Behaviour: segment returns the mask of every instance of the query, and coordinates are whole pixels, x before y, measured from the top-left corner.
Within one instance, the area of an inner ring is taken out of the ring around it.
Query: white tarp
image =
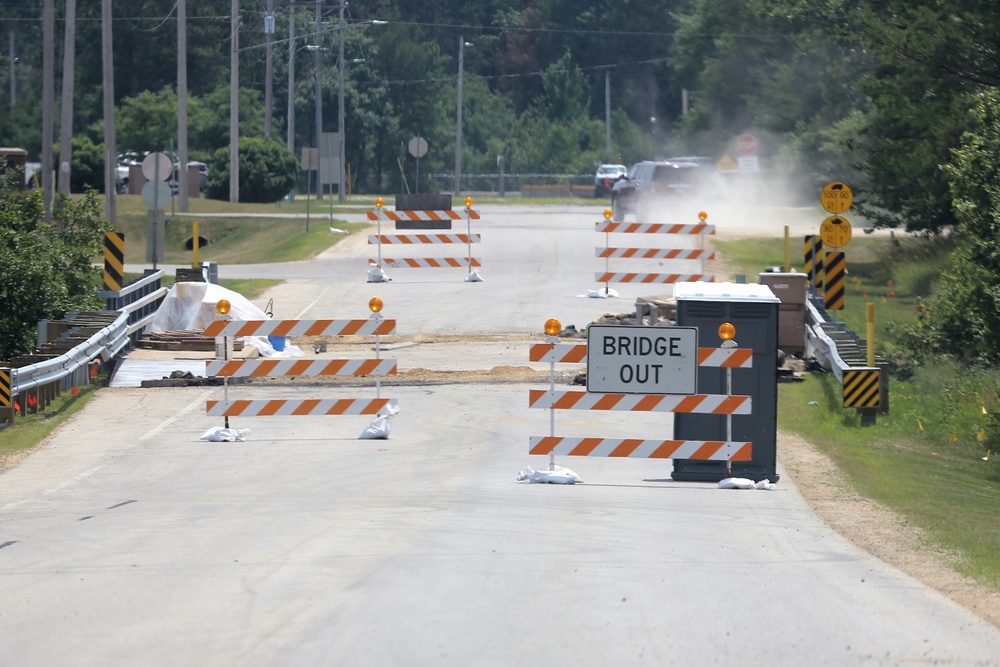
[[[150,326],[151,331],[168,331],[202,329],[219,318],[215,305],[219,300],[226,299],[231,303],[230,318],[236,320],[256,320],[269,319],[265,313],[242,295],[238,293],[215,284],[204,282],[177,282],[171,287],[157,311],[153,321]]]
[[[232,306],[228,317],[233,320],[259,320],[270,319],[265,312],[253,304],[241,294],[215,284],[204,282],[177,282],[171,287],[157,311],[150,326],[150,331],[201,330],[220,317],[215,308],[218,301],[224,299],[228,300]],[[283,351],[276,351],[266,337],[247,337],[242,339],[245,344],[256,347],[262,356],[293,357],[303,356],[302,351],[295,346],[286,345]]]

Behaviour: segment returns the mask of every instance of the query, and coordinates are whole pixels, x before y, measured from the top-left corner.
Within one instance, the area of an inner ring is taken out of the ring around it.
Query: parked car
[[[616,182],[627,174],[627,169],[624,165],[612,164],[603,164],[599,166],[595,175],[595,197],[603,197],[609,195],[614,184]]]
[[[612,204],[612,220],[621,222],[626,214],[634,214],[642,221],[647,221],[654,212],[661,208],[691,200],[696,195],[711,192],[716,173],[713,163],[698,159],[683,158],[678,160],[642,161],[633,165],[626,176],[613,185],[611,194]]]

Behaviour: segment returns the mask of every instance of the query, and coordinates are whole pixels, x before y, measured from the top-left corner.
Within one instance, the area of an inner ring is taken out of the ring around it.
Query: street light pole
[[[296,12],[293,0],[289,5],[288,74],[287,127],[287,146],[290,153],[295,154],[295,59],[296,50],[295,43],[296,21]]]
[[[339,19],[339,43],[338,66],[338,130],[339,136],[338,201],[344,202],[345,151],[346,137],[345,126],[344,61],[344,36],[345,24],[344,20],[345,0],[340,0]]]
[[[239,0],[231,0],[231,45],[230,110],[230,146],[229,155],[230,177],[230,202],[239,202],[239,133],[238,129],[239,109]]]
[[[464,47],[473,45],[465,42],[463,37],[459,36],[459,55],[458,66],[456,118],[455,161],[454,187],[453,188],[455,196],[461,194],[461,153],[462,141],[463,81],[464,59]]]

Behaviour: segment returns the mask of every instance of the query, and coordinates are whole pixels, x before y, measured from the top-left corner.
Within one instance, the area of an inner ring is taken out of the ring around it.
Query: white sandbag
[[[767,479],[763,479],[755,484],[754,488],[758,490],[774,490],[778,487]]]
[[[389,416],[379,416],[368,425],[360,435],[358,439],[388,439],[390,432]]]
[[[753,480],[743,478],[731,477],[721,480],[718,484],[718,488],[723,489],[754,489],[754,484]]]
[[[367,275],[367,283],[376,283],[387,282],[390,280],[385,272],[375,263],[369,263]]]
[[[251,429],[236,429],[221,427],[212,427],[201,436],[200,439],[212,442],[244,442],[249,434]]]
[[[529,466],[526,470],[520,471],[517,477],[518,481],[530,483],[567,484],[584,483],[578,474],[571,470],[557,465],[553,465],[546,469],[536,471]]]
[[[389,403],[379,411],[379,416],[368,425],[360,435],[358,439],[388,439],[391,429],[389,419],[400,411],[397,404]]]
[[[467,282],[484,282],[484,281],[480,274],[476,271],[472,271],[465,277],[464,281]]]
[[[589,289],[586,295],[589,298],[612,298],[620,296],[617,291],[611,288],[607,288],[605,289]]]

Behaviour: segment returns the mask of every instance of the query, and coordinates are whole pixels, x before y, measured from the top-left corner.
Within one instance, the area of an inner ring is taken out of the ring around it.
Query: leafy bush
[[[30,352],[34,347],[36,325],[39,320],[63,317],[68,310],[101,307],[94,295],[100,287],[100,270],[93,265],[101,251],[105,232],[111,229],[111,225],[102,219],[100,202],[96,193],[89,189],[83,199],[69,199],[61,195],[56,198],[51,225],[45,221],[41,195],[38,191],[23,193],[18,187],[23,171],[16,169],[7,171],[0,180],[0,304],[0,360]]]
[[[273,203],[283,198],[294,187],[299,169],[298,162],[283,143],[272,139],[258,138],[241,138],[239,148],[239,201],[251,203]],[[229,199],[229,147],[218,149],[212,157],[207,192],[209,198],[225,200]]]

